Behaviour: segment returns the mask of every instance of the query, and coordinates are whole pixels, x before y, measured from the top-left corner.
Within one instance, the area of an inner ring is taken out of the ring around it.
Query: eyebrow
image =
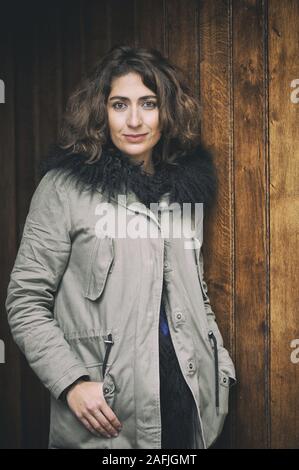
[[[116,99],[120,99],[125,101],[129,101],[131,100],[127,97],[121,96],[114,96],[110,98],[109,101],[115,100]],[[157,96],[155,95],[145,95],[147,96],[143,96],[138,99],[141,100],[148,99],[151,98],[157,98]]]

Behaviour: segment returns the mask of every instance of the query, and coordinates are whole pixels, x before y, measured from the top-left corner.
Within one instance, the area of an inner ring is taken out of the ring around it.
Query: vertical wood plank
[[[108,0],[108,7],[109,29],[110,46],[113,46],[119,44],[131,46],[135,46],[136,42],[136,31],[138,27],[136,24],[136,14],[135,7],[136,9],[136,4],[135,0]]]
[[[265,87],[264,64],[264,46],[263,27],[265,20],[264,3],[256,0],[233,0],[233,88],[234,104],[233,108],[234,158],[234,177],[233,188],[235,196],[234,207],[235,283],[236,339],[236,364],[239,378],[237,404],[236,446],[243,448],[264,448],[268,446],[269,433],[268,394],[268,345],[267,338],[269,327],[267,308],[267,280],[268,262],[267,258],[266,189],[266,157],[267,153],[265,137],[266,115],[265,105],[267,98]]]
[[[1,274],[0,279],[0,297],[1,301],[0,324],[0,338],[4,343],[5,362],[0,364],[0,448],[5,449],[20,447],[22,438],[21,433],[22,424],[21,403],[20,356],[19,351],[10,334],[5,307],[5,303],[9,278],[16,252],[17,243],[16,186],[15,173],[16,169],[15,152],[15,77],[14,70],[15,66],[13,33],[12,29],[13,23],[13,10],[7,5],[2,7],[0,21],[0,77],[5,83],[5,103],[0,103],[0,147],[1,169],[0,189],[2,198],[1,210],[0,255]]]
[[[183,70],[189,84],[194,92],[198,94],[198,39],[197,35],[198,25],[198,2],[195,0],[189,0],[187,3],[180,0],[166,0],[166,21],[165,25],[167,38],[167,56]]]
[[[63,34],[69,25],[65,23],[60,10],[61,6],[57,1],[52,4],[45,4],[37,6],[38,22],[36,42],[36,75],[35,82],[36,86],[34,99],[36,116],[35,123],[38,129],[38,139],[36,146],[37,160],[40,160],[47,152],[49,144],[56,140],[62,112],[63,94],[62,87],[63,73],[64,71],[63,66],[69,63],[70,58],[68,50],[62,50],[65,44]],[[74,61],[73,68],[75,74],[77,61]]]
[[[93,66],[107,51],[110,45],[109,21],[108,12],[108,0],[99,2],[98,0],[91,0],[87,2],[82,0],[81,7],[81,12],[83,27],[84,43],[85,71],[88,72]]]
[[[59,71],[56,61],[57,43],[57,13],[56,4],[52,4],[50,10],[46,5],[41,6],[38,1],[20,6],[19,15],[15,20],[16,66],[16,108],[18,112],[16,118],[16,166],[18,226],[18,244],[21,239],[24,224],[32,195],[39,181],[37,169],[41,154],[46,152],[49,143],[56,138],[57,123],[61,108],[60,87],[57,79]],[[21,358],[22,400],[22,448],[47,448],[49,420],[49,394],[28,364],[26,359],[22,354]]]
[[[213,2],[201,2],[200,15],[199,47],[200,57],[200,93],[202,109],[202,140],[213,152],[219,181],[218,198],[218,205],[205,215],[204,248],[205,271],[210,295],[211,304],[216,316],[218,324],[222,334],[225,346],[234,357],[233,345],[234,327],[234,295],[233,216],[234,205],[233,192],[232,115],[232,77],[231,54],[232,42],[231,33],[231,1],[215,1]],[[233,401],[235,390],[231,390],[230,411],[223,432],[214,448],[232,447],[232,428],[235,417],[233,406]]]
[[[150,3],[146,0],[140,0],[136,2],[136,46],[141,47],[145,47],[159,49],[163,54],[166,49],[165,38],[166,38],[165,29],[165,1],[157,0],[152,0]]]
[[[61,50],[61,55],[63,59],[62,66],[62,74],[63,86],[62,90],[63,102],[63,110],[70,94],[79,84],[85,72],[85,66],[86,62],[84,53],[86,49],[84,45],[84,18],[82,14],[83,4],[80,0],[66,0],[60,4],[61,12],[61,40],[60,44]],[[50,10],[51,8],[51,4],[49,4]]]
[[[36,31],[35,27],[38,17],[32,16],[35,12],[26,5],[20,5],[19,14],[14,21],[14,37],[16,62],[15,71],[15,106],[16,110],[15,123],[15,147],[16,169],[17,201],[18,225],[18,245],[20,241],[24,225],[30,202],[31,197],[35,187],[36,179],[35,169],[36,165],[35,144],[35,138],[38,130],[35,126],[36,119],[35,110],[35,101],[38,91],[35,87],[36,83],[35,78],[35,57]]]
[[[291,361],[291,341],[299,338],[298,306],[299,302],[298,277],[299,207],[299,135],[298,131],[299,113],[299,103],[292,102],[291,93],[295,91],[291,86],[292,81],[299,79],[298,47],[299,43],[299,3],[295,0],[288,0],[284,3],[274,0],[269,3],[269,73],[270,77],[269,92],[270,176],[270,247],[271,265],[270,288],[271,324],[271,448],[299,448],[299,364]],[[297,102],[299,94],[297,81]]]
[[[25,220],[28,210],[30,201],[35,185],[35,167],[34,136],[36,132],[34,125],[34,107],[33,82],[34,56],[32,52],[34,48],[34,29],[31,22],[32,10],[27,6],[21,4],[18,17],[14,20],[14,35],[16,59],[15,76],[15,107],[17,111],[15,121],[15,147],[16,169],[17,207],[17,214],[18,228],[17,233],[18,247],[21,239]],[[21,385],[22,435],[21,448],[39,447],[41,443],[39,439],[43,432],[43,424],[40,418],[42,403],[42,387],[37,378],[28,365],[25,357],[21,353]]]

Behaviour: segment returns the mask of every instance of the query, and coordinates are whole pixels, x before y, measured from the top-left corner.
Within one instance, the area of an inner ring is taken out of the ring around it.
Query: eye
[[[146,104],[146,103],[153,106],[151,107],[154,108],[157,106],[157,103],[153,101],[145,101],[144,104]]]
[[[125,104],[121,102],[117,102],[113,104],[112,107],[117,110],[119,110],[124,109],[116,106],[118,105],[123,105]]]
[[[146,104],[145,109],[153,109],[157,107],[157,103],[153,101],[146,101],[142,103],[144,104],[142,105]],[[122,110],[125,109],[121,106],[126,106],[124,103],[120,102],[116,102],[111,106],[116,110]],[[120,106],[118,106],[119,104]]]

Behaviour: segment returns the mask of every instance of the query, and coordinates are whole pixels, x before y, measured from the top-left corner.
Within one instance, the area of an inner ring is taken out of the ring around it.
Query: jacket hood
[[[215,199],[218,183],[215,167],[213,161],[213,154],[200,143],[193,150],[175,157],[172,162],[154,162],[155,173],[151,176],[142,169],[142,162],[135,162],[128,156],[122,153],[117,149],[113,151],[103,148],[101,156],[98,161],[91,164],[86,163],[88,157],[78,153],[68,153],[56,145],[50,147],[49,153],[41,162],[39,168],[39,174],[41,178],[50,170],[56,168],[64,169],[67,175],[72,176],[79,185],[92,191],[99,190],[106,195],[109,202],[111,197],[115,197],[119,194],[125,194],[132,191],[145,206],[150,207],[151,203],[159,202],[160,198],[168,192],[169,198],[169,204],[176,202],[180,204],[187,203],[204,203],[209,207]]]

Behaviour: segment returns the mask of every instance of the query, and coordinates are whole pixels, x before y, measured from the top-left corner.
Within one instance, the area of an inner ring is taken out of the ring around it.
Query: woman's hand
[[[103,382],[99,382],[83,381],[83,380],[74,384],[67,393],[66,398],[68,404],[71,410],[88,430],[95,435],[98,433],[108,437],[116,437],[121,429],[121,424],[112,410],[108,405],[103,394]]]

